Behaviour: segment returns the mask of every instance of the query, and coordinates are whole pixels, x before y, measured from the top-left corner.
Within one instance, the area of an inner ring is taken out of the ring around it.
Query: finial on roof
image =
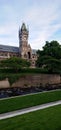
[[[21,28],[22,31],[27,31],[27,29],[25,23],[23,21]]]

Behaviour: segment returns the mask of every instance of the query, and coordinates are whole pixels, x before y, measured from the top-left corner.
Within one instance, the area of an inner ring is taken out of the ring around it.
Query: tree
[[[14,69],[17,73],[18,71],[18,70],[25,67],[29,67],[30,66],[30,62],[27,61],[27,60],[19,58],[20,57],[13,57],[8,59],[0,61],[0,66],[5,68],[9,68]]]
[[[38,50],[37,55],[38,53],[38,58],[36,62],[36,66],[38,67],[47,68],[48,72],[55,73],[59,73],[57,72],[61,71],[61,45],[58,45],[60,44],[56,41],[47,42],[49,41],[47,41],[45,45],[46,46],[44,46],[42,51]]]
[[[52,56],[53,57],[59,59],[61,59],[61,45],[56,41],[52,41],[50,42],[46,41],[46,43],[44,47],[43,48],[44,55]]]

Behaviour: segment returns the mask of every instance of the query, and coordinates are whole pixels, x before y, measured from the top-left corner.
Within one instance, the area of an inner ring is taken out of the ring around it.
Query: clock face
[[[26,36],[22,36],[23,41],[24,40],[27,40]]]

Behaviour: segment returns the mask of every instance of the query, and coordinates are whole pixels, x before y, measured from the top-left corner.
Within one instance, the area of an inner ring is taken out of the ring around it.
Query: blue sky
[[[19,46],[19,40],[18,35],[19,25],[21,28],[22,22],[25,22],[26,26],[30,27],[29,28],[29,42],[32,48],[35,49],[43,49],[41,48],[45,45],[45,41],[57,40],[61,45],[61,0],[0,0],[0,44],[16,46]]]

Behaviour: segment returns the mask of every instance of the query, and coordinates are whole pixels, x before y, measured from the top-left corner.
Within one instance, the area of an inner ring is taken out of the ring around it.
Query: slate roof
[[[0,53],[1,51],[6,52],[10,52],[19,53],[19,48],[17,47],[5,45],[0,45]]]
[[[19,47],[12,46],[4,45],[0,45],[0,53],[1,51],[4,52],[8,52],[19,53]],[[36,54],[37,50],[33,49],[32,50],[32,54]]]

